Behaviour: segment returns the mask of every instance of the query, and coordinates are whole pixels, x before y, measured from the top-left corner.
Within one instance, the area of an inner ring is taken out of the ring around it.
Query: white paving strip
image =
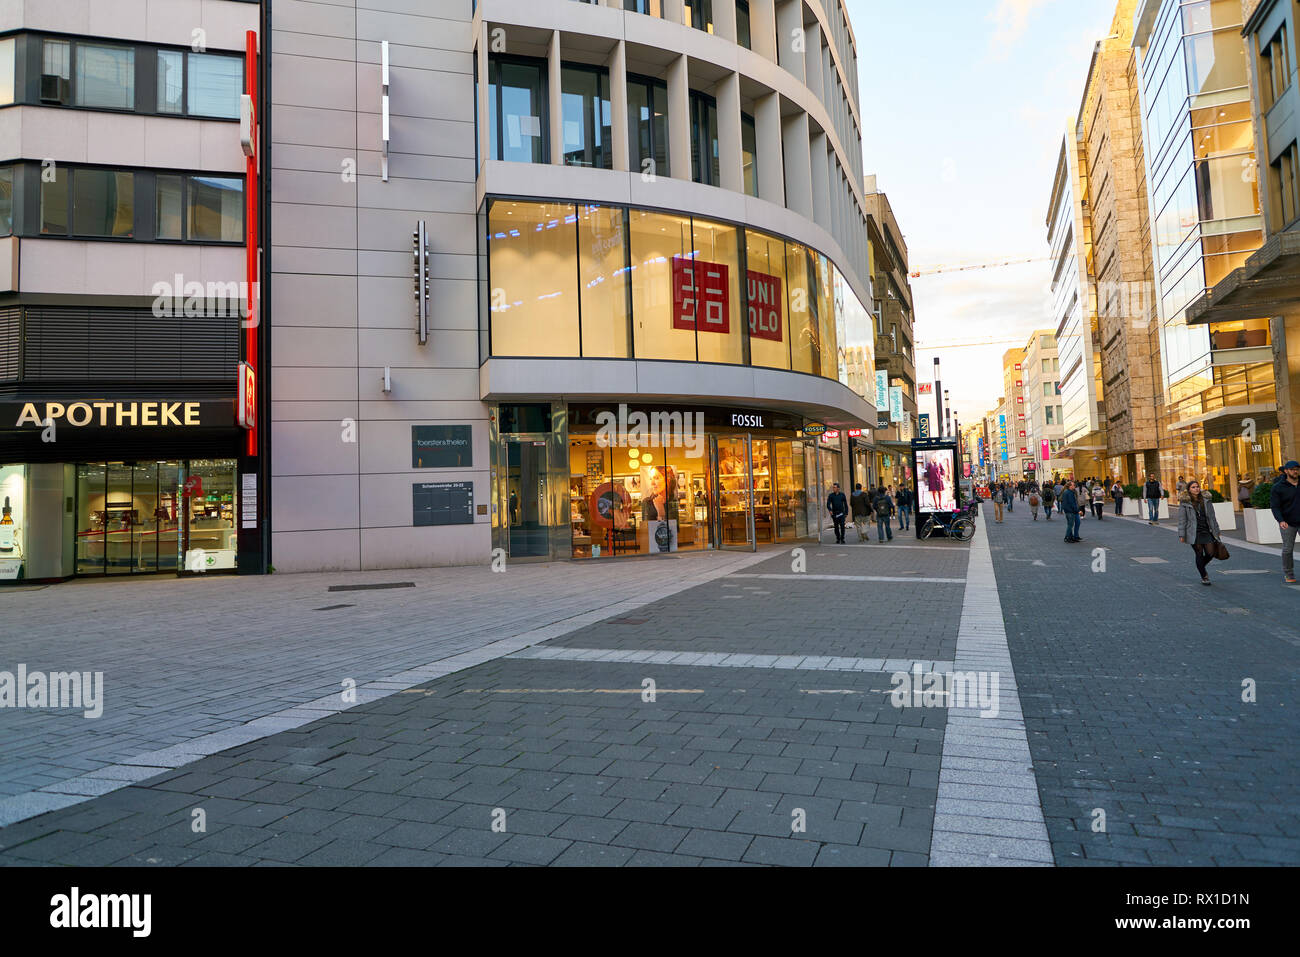
[[[958,635],[954,671],[997,672],[1000,704],[996,718],[981,718],[978,708],[948,708],[930,854],[930,866],[1052,865],[1053,857],[1043,814],[1012,665],[988,539],[981,523],[970,547],[963,606]]]
[[[952,671],[953,662],[919,659],[883,659],[831,656],[778,655],[764,654],[605,649],[547,646],[528,648],[507,656],[513,659],[589,661],[684,666],[759,668],[786,670],[895,673],[914,671],[918,666],[923,673]]]
[[[967,579],[908,576],[863,576],[801,573],[765,573],[761,574],[734,574],[728,577],[738,578],[853,581],[866,582],[934,583],[963,583]]]

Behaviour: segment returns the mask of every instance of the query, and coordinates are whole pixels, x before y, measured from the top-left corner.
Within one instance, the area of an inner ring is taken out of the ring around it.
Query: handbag
[[[1225,561],[1230,558],[1230,553],[1226,546],[1223,544],[1221,540],[1216,540],[1214,550],[1214,557],[1216,560]]]

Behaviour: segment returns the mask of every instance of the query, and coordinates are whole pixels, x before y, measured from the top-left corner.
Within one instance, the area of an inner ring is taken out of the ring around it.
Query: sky
[[[941,380],[962,423],[972,423],[993,407],[1002,393],[1001,356],[1007,349],[1024,345],[1033,329],[1055,327],[1050,315],[1048,250],[1045,220],[1057,157],[1067,128],[1073,129],[1094,44],[1110,32],[1115,0],[844,0],[857,41],[865,174],[876,174],[878,188],[886,193],[905,239],[911,270],[1041,257],[1036,263],[912,278],[918,382],[932,381],[934,355],[941,359]],[[933,412],[933,399],[918,396],[922,412]]]

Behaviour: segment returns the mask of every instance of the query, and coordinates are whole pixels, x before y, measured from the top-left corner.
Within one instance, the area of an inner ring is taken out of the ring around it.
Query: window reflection
[[[695,285],[690,265],[692,249],[690,218],[641,210],[630,210],[630,243],[636,354],[640,358],[694,361],[697,357],[694,324],[690,315],[695,305]]]
[[[579,356],[575,207],[568,204],[542,204],[493,201],[488,212],[488,235],[492,354],[504,356]]]
[[[582,353],[584,357],[631,358],[628,301],[629,272],[625,260],[624,210],[619,207],[580,205],[578,211],[579,276],[581,305]]]
[[[785,369],[790,367],[786,270],[785,241],[755,230],[746,230],[748,319],[751,365]]]
[[[738,229],[734,226],[693,219],[695,259],[692,263],[696,296],[694,311],[697,334],[697,357],[699,361],[739,364],[743,362],[743,339],[739,313],[741,305]]]

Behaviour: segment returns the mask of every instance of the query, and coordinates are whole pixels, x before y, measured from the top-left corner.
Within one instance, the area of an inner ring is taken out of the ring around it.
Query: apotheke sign
[[[232,402],[219,402],[148,400],[77,400],[64,402],[50,401],[46,402],[0,403],[0,422],[11,424],[3,427],[42,429],[49,425],[85,428],[181,427],[228,426],[233,424],[234,410]]]

